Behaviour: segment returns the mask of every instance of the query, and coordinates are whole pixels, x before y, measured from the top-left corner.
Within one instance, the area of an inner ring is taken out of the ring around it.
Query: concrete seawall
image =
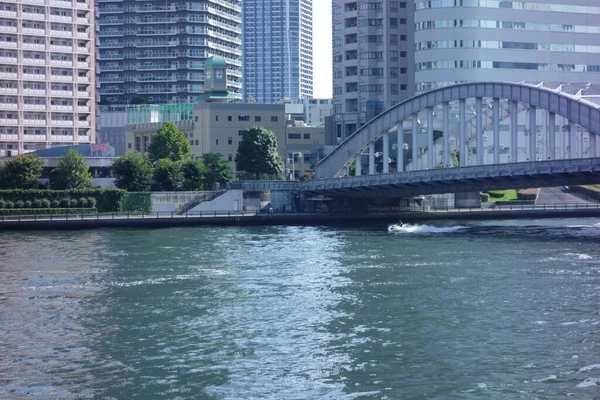
[[[68,230],[110,228],[162,228],[196,226],[249,226],[294,225],[314,226],[325,225],[368,225],[392,223],[400,219],[406,222],[415,223],[440,220],[489,220],[512,219],[555,218],[600,217],[600,208],[588,209],[550,210],[504,210],[482,211],[414,212],[390,212],[374,214],[355,213],[323,214],[260,214],[254,215],[186,217],[180,216],[155,218],[147,216],[143,217],[138,216],[92,217],[61,219],[28,219],[16,220],[6,219],[0,222],[0,230]]]

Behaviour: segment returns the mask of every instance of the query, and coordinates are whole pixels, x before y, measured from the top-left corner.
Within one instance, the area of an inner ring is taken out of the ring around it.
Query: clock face
[[[220,80],[223,79],[224,75],[224,72],[221,70],[217,70],[215,74],[216,78]]]
[[[211,71],[212,70],[209,69],[205,70],[205,77],[206,79],[210,79],[211,77]]]

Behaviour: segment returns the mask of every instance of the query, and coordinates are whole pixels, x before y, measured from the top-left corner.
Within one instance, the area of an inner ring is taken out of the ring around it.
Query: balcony
[[[76,126],[81,127],[90,127],[90,122],[88,121],[78,121],[78,125]]]
[[[0,17],[3,17],[16,18],[17,14],[17,12],[16,11],[4,10],[0,10]]]
[[[16,64],[17,62],[17,57],[0,57],[0,63],[3,64]]]
[[[15,72],[0,72],[0,79],[17,79],[17,73]],[[5,93],[7,93],[4,91],[8,89],[7,88],[0,88],[0,92]]]
[[[77,63],[77,67],[80,68],[85,68],[89,69],[90,67],[90,66],[88,62],[84,62],[78,61]]]
[[[82,83],[90,83],[90,78],[86,76],[82,77],[83,76],[80,76],[77,78],[77,82]]]
[[[73,105],[51,105],[51,111],[71,112],[73,112],[74,108]]]
[[[50,3],[51,6],[55,7],[59,7],[71,9],[74,7],[72,7],[72,3],[71,1],[57,0],[51,0]]]
[[[67,31],[51,30],[50,32],[51,36],[60,37],[72,38],[73,36],[73,31]]]
[[[45,59],[29,58],[23,58],[23,64],[26,65],[35,65],[42,66],[46,65],[46,61]]]
[[[45,126],[46,124],[46,120],[44,119],[24,119],[23,121],[23,125],[26,126]]]
[[[46,90],[44,89],[31,89],[27,88],[23,89],[23,95],[38,96],[45,96],[46,94]],[[14,89],[15,91],[18,89]]]
[[[86,25],[90,25],[90,19],[85,17],[78,17],[77,19],[77,23],[79,24]]]
[[[22,43],[22,48],[28,50],[33,50],[44,51],[46,50],[46,46],[45,44],[33,43]]]
[[[78,97],[90,98],[91,96],[90,92],[83,91],[79,91],[78,93]]]
[[[71,46],[53,45],[50,46],[51,51],[62,52],[70,53],[73,51],[73,47]]]
[[[50,15],[50,21],[53,22],[67,23],[71,23],[74,21],[73,20],[72,16],[52,15]]]
[[[24,141],[37,142],[42,142],[47,140],[46,135],[28,135],[26,133],[24,136],[23,135]]]
[[[0,48],[7,49],[13,48],[17,48],[17,43],[15,42],[0,41]]]
[[[90,52],[90,50],[86,47],[78,47],[77,50],[78,53],[89,54]]]
[[[0,140],[5,141],[17,141],[19,136],[18,134],[3,134],[1,135],[0,136]],[[18,151],[14,149],[12,151],[12,155],[18,155]],[[0,150],[0,156],[2,156],[5,154],[6,150]]]
[[[10,125],[10,126],[14,125],[18,125],[18,119],[14,119],[2,118],[0,116],[0,126],[6,126]]]
[[[23,20],[45,20],[45,14],[39,13],[35,13],[23,12],[22,15],[23,16]]]
[[[77,38],[82,39],[89,39],[90,37],[89,33],[85,32],[77,32]]]
[[[71,67],[73,66],[73,62],[72,61],[58,60],[51,60],[50,63],[51,66],[64,67]]]
[[[63,90],[51,90],[51,95],[54,96],[65,96],[72,97],[73,95],[73,91]]]
[[[91,110],[89,106],[78,106],[77,109],[78,112],[83,113],[87,113],[91,112]]]
[[[72,120],[51,120],[51,126],[66,127],[73,127],[74,121]]]
[[[69,82],[69,83],[73,82],[73,76],[67,75],[52,75],[51,78],[52,81],[61,82]]]
[[[0,103],[0,110],[17,110],[18,108],[18,104],[16,103]]]
[[[22,33],[26,35],[37,35],[41,36],[46,34],[46,30],[45,29],[37,28],[31,28],[23,27],[22,29]],[[1,29],[0,32],[2,32]],[[0,29],[2,28],[1,26]],[[50,31],[53,32],[55,31]]]
[[[27,111],[46,111],[46,105],[44,104],[38,104],[24,103],[23,105],[23,109]]]
[[[38,80],[45,81],[46,79],[46,75],[44,74],[37,74],[23,73],[23,80],[31,81],[34,80]]]
[[[52,135],[51,138],[52,141],[67,141],[72,142],[74,139],[75,138],[71,135]]]
[[[88,4],[87,3],[79,2],[78,0],[77,4],[77,8],[80,9],[89,10],[90,8]]]
[[[17,33],[17,27],[15,26],[0,26],[0,33]]]
[[[23,3],[26,4],[43,5],[45,5],[45,0],[22,0]]]

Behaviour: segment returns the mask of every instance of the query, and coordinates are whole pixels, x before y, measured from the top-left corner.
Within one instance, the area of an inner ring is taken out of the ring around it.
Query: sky
[[[331,0],[313,0],[313,54],[314,76],[314,98],[332,98],[332,37]]]

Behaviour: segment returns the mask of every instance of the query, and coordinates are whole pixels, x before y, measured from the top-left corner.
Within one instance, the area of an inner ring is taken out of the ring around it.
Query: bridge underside
[[[500,189],[560,186],[586,184],[600,184],[600,159],[579,159],[581,160],[531,162],[483,166],[468,168],[452,168],[429,171],[421,171],[381,174],[374,176],[338,178],[302,183],[299,190],[308,195],[317,194],[337,198],[394,197],[410,197],[418,195],[481,191]]]

